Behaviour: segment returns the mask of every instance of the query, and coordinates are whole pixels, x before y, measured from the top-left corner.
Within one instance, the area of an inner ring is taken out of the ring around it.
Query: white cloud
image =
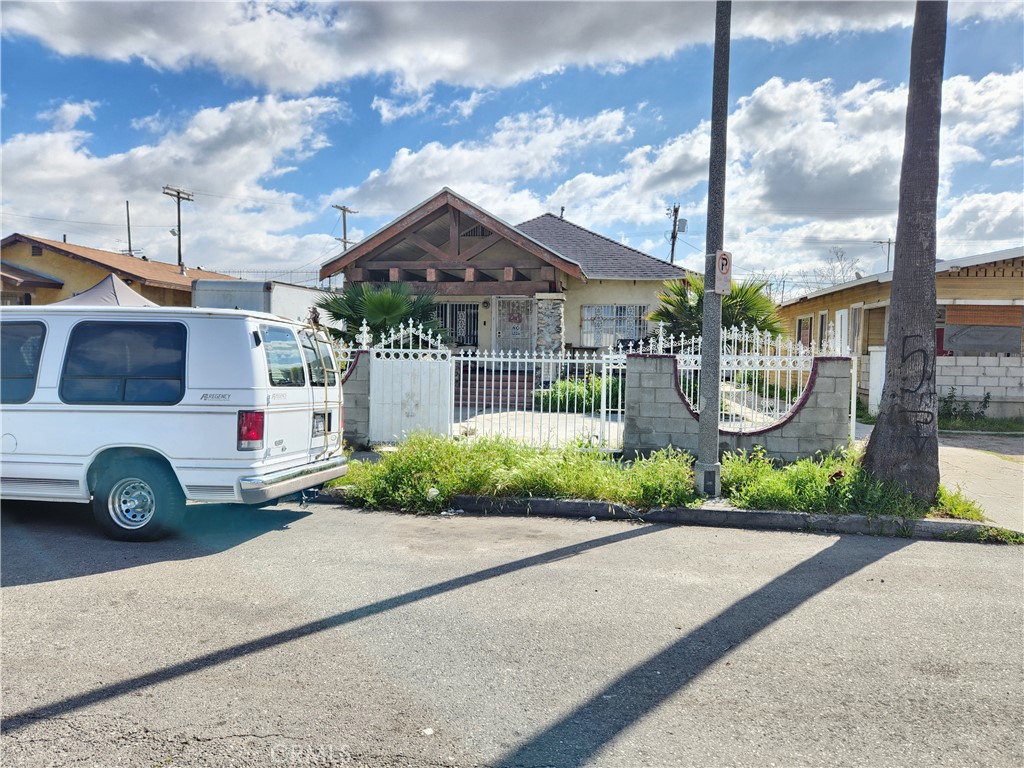
[[[981,193],[967,195],[947,201],[947,211],[938,221],[938,237],[953,244],[949,251],[949,257],[971,255],[978,251],[977,246],[969,242],[974,239],[996,241],[1020,242],[1024,236],[1024,201],[1019,193],[1006,192],[997,194]],[[1009,245],[990,248],[995,250]]]
[[[453,112],[463,119],[469,118],[481,104],[494,97],[494,91],[474,91],[466,99],[454,101],[450,106],[449,111]]]
[[[157,134],[165,132],[169,127],[168,121],[159,113],[155,113],[144,117],[131,119],[130,124],[133,129],[147,132]]]
[[[746,271],[812,270],[832,245],[859,244],[866,263],[885,257],[870,241],[892,237],[895,228],[907,93],[903,86],[885,88],[880,81],[865,82],[838,92],[829,80],[787,82],[774,77],[738,101],[730,117],[726,215],[727,239],[736,245]],[[504,118],[484,140],[447,145],[434,141],[419,150],[400,149],[387,168],[376,170],[361,183],[332,193],[370,215],[390,219],[448,185],[512,223],[565,206],[567,219],[609,234],[625,223],[638,230],[648,248],[661,242],[650,236],[669,230],[664,208],[680,201],[683,217],[699,222],[705,215],[710,126],[704,123],[657,146],[629,146],[629,125],[634,116],[616,110],[576,121],[547,111]],[[977,81],[964,77],[950,78],[943,90],[950,94],[943,117],[943,191],[953,170],[974,158],[968,150],[1008,138],[1018,131],[1023,108],[1020,72],[1009,75],[990,75]],[[939,203],[947,210],[940,228],[940,255],[963,255],[961,248],[978,249],[968,239],[1003,240],[1024,237],[1020,192],[998,196],[968,195]],[[567,159],[588,142],[623,147],[619,163],[605,173],[590,170],[560,177]],[[689,258],[694,249],[679,245],[676,256]],[[546,178],[556,185],[542,194]],[[684,240],[703,238],[699,231]]]
[[[38,117],[43,120],[52,122],[55,131],[68,131],[74,129],[78,122],[84,118],[95,119],[95,110],[100,105],[98,101],[87,100],[80,102],[67,102],[53,109],[39,113]]]
[[[379,112],[382,123],[386,125],[399,119],[425,112],[431,104],[434,95],[428,91],[417,98],[400,103],[395,100],[383,98],[378,96],[374,98],[371,108]]]
[[[175,203],[160,193],[165,183],[195,192],[195,202],[182,205],[182,225],[187,264],[236,269],[257,264],[290,267],[317,260],[322,251],[337,244],[327,235],[300,237],[284,233],[311,220],[316,213],[299,196],[273,188],[268,182],[290,171],[299,162],[327,144],[320,125],[344,110],[338,101],[327,97],[286,100],[270,97],[239,102],[198,112],[179,130],[163,134],[154,143],[137,146],[126,152],[100,156],[90,150],[91,135],[83,130],[14,135],[3,143],[4,173],[3,200],[5,227],[59,239],[65,231],[73,242],[118,251],[117,241],[124,235],[124,200],[131,201],[134,247],[143,249],[150,258],[173,262],[176,258],[176,242],[166,231],[175,224]],[[61,233],[50,231],[46,219],[60,220]],[[104,226],[78,227],[75,222],[95,222]]]
[[[1012,157],[996,159],[991,162],[991,167],[1005,167],[1020,164],[1024,161],[1024,156],[1020,155],[1017,155]]]
[[[965,76],[951,77],[944,82],[942,97],[943,104],[941,146],[945,161],[964,160],[982,160],[985,146],[1008,136],[1019,135],[1021,121],[1024,114],[1024,72],[1018,71],[1011,74],[992,73],[976,82]]]
[[[156,69],[174,71],[211,65],[230,78],[238,78],[276,92],[303,93],[361,76],[387,76],[402,90],[422,93],[438,81],[472,88],[503,87],[576,66],[614,71],[713,40],[714,4],[707,2],[542,2],[436,2],[322,3],[68,2],[62,3],[4,2],[4,36],[32,36],[60,54],[123,61],[139,60]],[[753,38],[781,43],[807,37],[911,26],[914,6],[909,3],[867,2],[738,3],[733,7],[732,30],[734,39]],[[1019,3],[954,3],[950,18],[962,22],[974,17],[1020,15]]]
[[[518,188],[524,182],[556,178],[565,161],[575,153],[594,144],[620,144],[631,135],[623,112],[615,110],[602,112],[589,118],[570,119],[546,109],[535,113],[523,113],[503,118],[485,140],[460,142],[447,146],[434,140],[416,151],[404,147],[396,152],[387,168],[374,170],[360,185],[332,192],[323,199],[344,199],[368,216],[395,216],[447,186],[500,216],[517,221],[543,213],[543,205],[534,193]]]

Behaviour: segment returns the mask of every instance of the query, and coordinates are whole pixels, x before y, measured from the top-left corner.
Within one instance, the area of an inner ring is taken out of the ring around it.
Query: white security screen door
[[[524,353],[533,352],[535,347],[534,310],[534,299],[519,297],[511,298],[504,298],[498,297],[495,302],[495,351]]]

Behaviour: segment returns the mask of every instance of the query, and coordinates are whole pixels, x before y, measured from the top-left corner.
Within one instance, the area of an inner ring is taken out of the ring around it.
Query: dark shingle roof
[[[686,276],[688,271],[612,240],[552,214],[545,214],[539,217],[517,225],[516,229],[534,240],[579,264],[588,279],[637,280],[657,280],[680,279]]]

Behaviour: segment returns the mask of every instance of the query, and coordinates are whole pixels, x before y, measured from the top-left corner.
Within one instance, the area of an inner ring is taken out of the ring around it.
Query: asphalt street
[[[989,545],[565,520],[398,516],[323,504],[249,511],[224,506],[191,508],[187,535],[138,546],[103,539],[80,508],[7,504],[1,517],[3,766],[253,766],[286,765],[437,766],[1020,766],[1024,759],[1024,548]]]

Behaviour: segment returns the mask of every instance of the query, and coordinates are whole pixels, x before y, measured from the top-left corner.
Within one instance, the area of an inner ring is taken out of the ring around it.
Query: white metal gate
[[[454,399],[454,371],[450,350],[435,337],[410,321],[409,325],[401,326],[383,337],[379,343],[369,348],[370,355],[369,438],[372,443],[387,443],[400,441],[403,437],[417,431],[446,435],[451,434]]]

